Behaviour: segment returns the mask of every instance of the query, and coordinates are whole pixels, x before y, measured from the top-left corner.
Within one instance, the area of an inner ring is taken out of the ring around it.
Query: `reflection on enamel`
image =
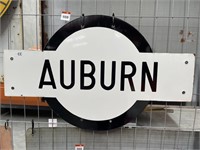
[[[73,44],[73,47],[79,47],[84,46],[88,44],[87,42],[81,42],[83,43],[79,43]]]
[[[80,36],[73,38],[71,38],[67,39],[68,44],[69,43],[76,42],[81,42],[79,41],[85,39],[85,36],[84,35],[80,35]]]

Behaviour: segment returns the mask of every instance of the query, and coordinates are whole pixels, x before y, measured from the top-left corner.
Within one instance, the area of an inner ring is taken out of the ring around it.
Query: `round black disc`
[[[70,22],[59,29],[51,38],[48,42],[44,49],[46,51],[56,51],[56,50],[61,43],[69,36],[74,33],[84,28],[97,27],[103,27],[112,29],[117,31],[121,33],[127,37],[137,48],[140,52],[152,52],[152,51],[148,43],[142,35],[133,27],[129,24],[125,22],[124,21],[111,16],[97,15],[94,15],[90,16],[83,16]],[[49,105],[54,111],[56,113],[62,118],[71,124],[81,128],[83,129],[100,130],[107,130],[116,128],[121,126],[136,119],[137,116],[142,112],[149,102],[147,101],[137,101],[131,108],[121,115],[115,118],[109,119],[111,120],[97,121],[87,120],[79,117],[73,114],[64,108],[56,98],[52,98],[44,97],[44,101],[45,99]]]

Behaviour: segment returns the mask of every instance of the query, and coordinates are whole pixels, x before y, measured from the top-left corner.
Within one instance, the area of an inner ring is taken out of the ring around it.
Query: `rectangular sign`
[[[5,95],[10,96],[35,96],[48,97],[71,96],[81,91],[80,97],[84,93],[89,93],[90,96],[100,93],[100,95],[105,95],[109,97],[108,94],[119,96],[123,96],[132,97],[137,100],[171,101],[191,101],[193,88],[194,72],[195,58],[193,54],[148,53],[139,53],[140,57],[136,57],[124,60],[121,58],[118,60],[113,60],[90,58],[81,58],[80,55],[76,56],[69,56],[68,58],[57,52],[47,51],[42,52],[38,51],[10,50],[4,50],[4,63],[5,85]],[[111,72],[113,72],[112,76],[115,76],[113,83],[113,88],[107,89],[105,85],[111,84]],[[104,78],[104,86],[101,84]]]

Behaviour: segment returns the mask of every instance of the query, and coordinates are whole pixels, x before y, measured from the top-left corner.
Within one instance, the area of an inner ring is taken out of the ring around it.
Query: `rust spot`
[[[36,45],[28,49],[31,50],[41,50],[41,46],[40,45],[36,46]]]
[[[48,41],[48,35],[45,31],[44,21],[45,23],[44,19],[44,15],[42,15],[42,19],[41,17],[42,23],[42,46],[43,48],[45,44],[46,45]],[[46,14],[47,10],[48,12],[47,7],[48,9],[46,2],[47,1],[41,1],[41,13],[44,14]]]
[[[186,42],[186,40],[183,36],[180,41],[182,43]]]
[[[46,2],[44,1],[41,2],[42,14],[45,14],[45,9],[47,9],[48,8]]]
[[[179,34],[182,35],[184,34],[184,30],[180,30]]]
[[[48,8],[45,2],[44,1],[43,9],[47,9]]]
[[[187,36],[190,37],[188,36],[193,36],[193,33],[190,31],[189,31]]]

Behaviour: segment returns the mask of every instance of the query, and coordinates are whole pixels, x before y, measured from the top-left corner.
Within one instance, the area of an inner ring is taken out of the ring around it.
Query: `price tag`
[[[68,21],[70,21],[71,13],[72,12],[67,11],[63,11],[61,14],[61,20]]]
[[[75,146],[75,150],[84,150],[84,145],[82,144],[76,144]]]

